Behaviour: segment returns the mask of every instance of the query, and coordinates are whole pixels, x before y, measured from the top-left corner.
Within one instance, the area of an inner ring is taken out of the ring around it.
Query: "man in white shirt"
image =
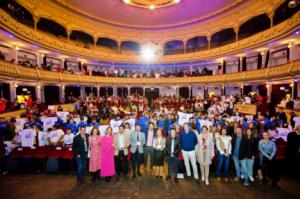
[[[32,126],[29,125],[23,130],[18,134],[21,136],[21,146],[24,147],[31,147],[31,148],[33,147],[35,143],[36,133],[34,129],[33,130]]]
[[[115,150],[114,155],[115,162],[116,168],[117,177],[119,178],[121,174],[122,172],[124,176],[127,177],[128,171],[128,161],[127,154],[128,156],[129,139],[128,134],[127,136],[124,132],[125,126],[120,124],[118,133],[114,134],[114,141],[113,146]]]
[[[41,131],[41,127],[39,126],[35,126],[34,128],[38,137],[38,146],[40,146],[40,147],[49,145],[48,140],[48,133],[44,131]]]
[[[61,145],[63,140],[64,134],[63,130],[61,129],[60,129],[58,125],[54,125],[54,129],[48,134],[48,141],[50,144],[51,145],[58,146],[56,145]]]

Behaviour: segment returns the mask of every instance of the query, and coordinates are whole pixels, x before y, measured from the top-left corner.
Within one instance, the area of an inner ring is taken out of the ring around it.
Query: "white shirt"
[[[75,134],[70,133],[72,134],[68,134],[64,135],[64,143],[67,145],[71,145],[73,143],[74,135]]]
[[[26,130],[22,130],[19,134],[21,137],[21,146],[24,147],[33,147],[36,135],[36,133],[34,129],[24,129]]]
[[[220,135],[216,140],[217,149],[222,155],[226,152],[225,151],[230,154],[231,154],[231,138],[232,140],[231,136],[225,135],[227,136],[224,136]],[[220,142],[222,141],[224,144],[224,149],[222,149],[221,144]]]
[[[174,152],[174,151],[175,145],[174,147],[175,142],[175,138],[172,138],[171,147],[171,154],[175,153]]]
[[[51,142],[57,142],[58,141],[60,137],[64,135],[64,133],[61,129],[57,129],[57,130],[52,131],[48,134],[48,138],[49,137]]]
[[[119,145],[120,149],[124,149],[124,132],[121,134],[120,132],[119,137]]]
[[[47,139],[48,137],[48,136],[47,132],[41,131],[38,133],[38,143],[40,147],[45,146],[49,144]]]

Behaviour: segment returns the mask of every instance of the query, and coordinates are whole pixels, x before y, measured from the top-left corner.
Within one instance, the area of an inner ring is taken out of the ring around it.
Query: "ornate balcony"
[[[37,81],[45,83],[77,84],[86,85],[162,85],[210,85],[233,84],[242,84],[248,82],[263,82],[279,80],[290,80],[300,74],[300,60],[282,65],[273,67],[243,72],[220,75],[196,77],[181,78],[122,78],[106,77],[82,75],[61,73],[28,68],[2,61],[0,61],[0,80],[25,81]]]
[[[116,52],[100,49],[102,48],[88,49],[78,46],[71,42],[66,42],[66,41],[33,29],[20,23],[15,20],[8,14],[4,11],[0,9],[0,27],[12,32],[18,37],[26,41],[31,42],[49,49],[73,55],[80,56],[85,58],[106,61],[133,63],[139,63],[140,59],[138,55],[130,54],[120,54]],[[172,55],[165,55],[158,57],[156,63],[173,63],[195,61],[209,59],[240,52],[246,49],[258,47],[265,44],[270,41],[285,37],[298,28],[300,23],[300,12],[296,12],[292,17],[281,23],[269,29],[249,37],[221,47],[189,53]]]

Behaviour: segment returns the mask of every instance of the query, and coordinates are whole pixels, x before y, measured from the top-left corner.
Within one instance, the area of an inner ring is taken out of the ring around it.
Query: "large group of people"
[[[265,185],[271,178],[273,187],[278,187],[279,176],[281,172],[278,168],[276,158],[277,148],[275,142],[278,138],[287,141],[288,174],[299,177],[299,151],[300,126],[296,117],[294,124],[288,121],[282,109],[277,113],[269,113],[253,115],[240,114],[238,109],[234,109],[234,104],[242,102],[243,98],[236,96],[211,97],[203,99],[197,97],[190,99],[179,98],[174,96],[160,97],[150,104],[146,98],[137,96],[99,98],[91,96],[84,99],[76,99],[73,112],[66,112],[59,106],[55,111],[51,106],[42,112],[36,105],[30,108],[18,119],[12,118],[8,120],[0,117],[1,146],[5,146],[7,157],[17,147],[70,146],[77,164],[77,176],[78,184],[83,183],[87,170],[92,173],[92,182],[100,176],[109,182],[114,175],[118,179],[122,176],[136,178],[148,173],[159,179],[172,180],[177,183],[183,172],[184,177],[194,179],[196,183],[202,182],[210,186],[209,176],[211,171],[216,170],[217,181],[228,181],[230,174],[230,161],[234,162],[235,173],[234,180],[239,181],[243,180],[243,185],[248,186],[259,178]],[[168,172],[164,173],[165,164]]]

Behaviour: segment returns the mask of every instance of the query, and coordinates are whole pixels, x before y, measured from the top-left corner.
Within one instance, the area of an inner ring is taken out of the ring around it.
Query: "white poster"
[[[57,117],[48,117],[46,118],[42,118],[41,120],[43,123],[43,131],[47,131],[48,129],[53,127],[53,126],[57,120]]]
[[[67,115],[69,115],[69,112],[63,112],[59,111],[55,113],[57,114],[56,115],[63,120],[64,124],[65,123],[67,122]]]
[[[188,114],[180,112],[178,112],[178,122],[180,126],[181,124],[181,127],[184,123],[188,123],[190,118],[193,117],[193,114]]]
[[[110,125],[112,128],[113,133],[117,133],[119,131],[119,127],[122,123],[124,121],[120,120],[111,120],[110,123]]]

